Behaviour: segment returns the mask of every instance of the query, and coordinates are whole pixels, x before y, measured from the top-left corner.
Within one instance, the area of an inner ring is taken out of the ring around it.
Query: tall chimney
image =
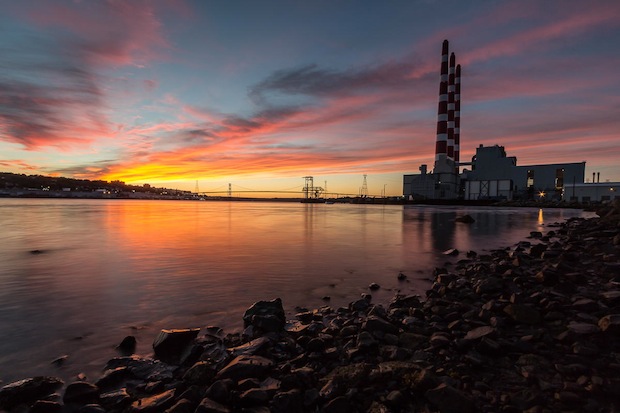
[[[600,183],[600,172],[597,172],[597,183]]]
[[[455,54],[451,53],[449,61],[449,69],[448,92],[448,98],[447,113],[448,117],[447,122],[447,157],[454,159],[454,146],[455,142],[454,138],[455,118]]]
[[[448,53],[449,45],[448,40],[444,40],[442,46],[441,74],[440,79],[439,99],[438,110],[437,130],[436,147],[435,160],[439,159],[447,154],[447,123],[448,117],[447,113],[448,95]]]
[[[596,183],[595,177],[596,173],[594,172],[593,171],[592,176],[593,174],[592,183]]]
[[[454,160],[457,165],[456,167],[458,175],[458,163],[460,159],[460,110],[461,74],[461,68],[460,64],[456,66],[455,79],[455,96],[454,119]]]

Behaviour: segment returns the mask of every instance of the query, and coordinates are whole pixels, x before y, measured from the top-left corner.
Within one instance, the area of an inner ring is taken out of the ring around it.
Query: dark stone
[[[345,396],[340,396],[331,400],[325,404],[323,408],[323,412],[328,413],[346,413],[354,411],[349,400]]]
[[[208,398],[204,398],[201,402],[199,406],[196,408],[195,413],[230,413],[231,411],[229,408],[215,401]]]
[[[467,214],[456,218],[455,221],[455,222],[468,223],[468,224],[476,222],[475,221],[475,219],[469,215]]]
[[[394,334],[398,334],[399,328],[387,321],[378,317],[374,316],[369,316],[363,324],[362,328],[372,333],[379,331],[385,333]]]
[[[124,387],[121,389],[101,394],[99,397],[99,401],[101,405],[108,409],[115,409],[120,410],[131,404],[131,398]]]
[[[271,409],[273,413],[303,412],[303,403],[304,399],[302,394],[299,389],[294,389],[289,391],[276,393],[272,400],[271,405]]]
[[[216,377],[219,379],[226,379],[228,378],[237,381],[247,378],[257,378],[265,376],[269,372],[273,365],[272,361],[266,358],[259,356],[242,356],[235,357],[228,365],[218,372]]]
[[[132,403],[132,413],[157,413],[166,409],[174,404],[174,395],[175,391],[173,388],[162,393],[140,399]]]
[[[42,400],[37,400],[32,406],[29,411],[29,413],[62,413],[62,405],[58,402]]]
[[[269,301],[258,301],[245,311],[243,318],[245,328],[252,326],[266,332],[278,332],[283,330],[286,323],[286,319],[282,304],[282,300],[279,298]]]
[[[156,358],[157,358],[167,363],[174,364],[179,363],[184,351],[188,350],[190,346],[199,333],[200,329],[198,328],[192,328],[190,329],[175,329],[171,330],[165,329],[161,330],[160,332],[153,342],[153,347]]]
[[[106,413],[106,410],[101,406],[97,404],[88,404],[83,406],[76,412],[79,413]]]
[[[217,380],[211,384],[211,385],[206,391],[205,396],[219,403],[227,403],[230,393],[230,391],[233,385],[233,381],[229,379],[223,380]]]
[[[452,256],[457,256],[459,254],[459,250],[454,248],[446,250],[441,254],[445,255]]]
[[[601,331],[611,335],[611,334],[618,335],[620,332],[620,314],[612,314],[603,317],[598,321],[598,325]]]
[[[380,289],[380,285],[376,283],[371,283],[368,288],[372,291],[374,291]]]
[[[504,308],[504,312],[510,316],[516,323],[529,324],[536,324],[540,323],[541,319],[541,315],[537,309],[531,306],[524,304],[510,304]]]
[[[62,380],[54,377],[40,376],[14,382],[6,385],[0,389],[0,409],[5,409],[9,410],[20,404],[31,404],[40,399],[52,393],[58,389],[64,384]]]
[[[407,277],[404,273],[400,272],[399,273],[397,277],[397,278],[399,281],[403,281],[407,279]]]
[[[189,369],[186,372],[183,376],[183,380],[187,382],[192,384],[205,385],[212,380],[215,376],[217,372],[215,368],[212,363],[205,361],[200,361],[196,363]]]
[[[267,392],[259,388],[253,388],[243,392],[239,396],[239,402],[244,406],[249,406],[262,405],[266,404],[269,400],[269,396]]]
[[[63,398],[63,402],[66,404],[77,404],[81,405],[97,403],[99,402],[99,388],[94,384],[86,382],[73,382],[67,386]]]
[[[118,346],[117,348],[121,354],[128,356],[134,353],[136,348],[137,342],[135,337],[133,336],[126,336]]]
[[[171,407],[163,413],[194,413],[196,409],[196,404],[186,399],[180,399]]]
[[[472,400],[456,389],[443,383],[438,386],[425,392],[426,399],[439,408],[441,413],[471,413],[475,412],[475,406]]]

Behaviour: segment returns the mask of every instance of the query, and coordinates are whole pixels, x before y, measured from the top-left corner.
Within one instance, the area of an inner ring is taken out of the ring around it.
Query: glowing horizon
[[[620,181],[619,138],[620,83],[615,72],[620,59],[612,52],[620,36],[620,4],[607,0],[582,6],[580,1],[472,2],[411,2],[397,6],[370,2],[346,5],[324,1],[298,4],[277,0],[260,3],[195,1],[76,2],[59,0],[47,2],[8,2],[1,5],[1,45],[5,59],[0,76],[0,171],[122,181],[129,184],[176,185],[176,189],[193,190],[197,181],[206,187],[223,183],[265,190],[303,186],[302,176],[310,175],[333,192],[356,194],[366,173],[371,194],[402,195],[402,174],[417,173],[421,164],[433,165],[441,41],[446,38],[462,67],[461,160],[471,159],[478,145],[501,145],[520,165],[586,161],[586,178],[599,171],[603,180]]]

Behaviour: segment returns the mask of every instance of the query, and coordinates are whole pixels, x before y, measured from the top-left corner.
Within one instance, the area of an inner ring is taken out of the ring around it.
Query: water
[[[229,332],[241,330],[243,311],[255,301],[282,297],[288,316],[295,314],[295,305],[316,308],[326,304],[322,297],[330,296],[329,306],[339,307],[359,297],[373,281],[383,287],[372,296],[376,302],[387,302],[396,292],[425,294],[434,267],[444,264],[448,258],[440,253],[450,248],[481,251],[513,245],[534,230],[543,230],[546,224],[585,214],[574,210],[503,209],[450,207],[423,207],[337,204],[333,205],[266,202],[216,202],[104,200],[0,199],[0,379],[5,382],[48,373],[71,381],[80,371],[95,379],[107,360],[117,355],[115,347],[127,334],[138,337],[138,354],[150,355],[152,340],[160,329],[219,325]],[[466,213],[477,219],[473,225],[454,223],[455,218]],[[50,362],[62,355],[69,356],[60,367]],[[396,280],[400,270],[408,276],[406,283]]]

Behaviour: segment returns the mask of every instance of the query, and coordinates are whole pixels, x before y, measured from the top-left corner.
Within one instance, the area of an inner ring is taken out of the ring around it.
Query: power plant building
[[[429,173],[427,165],[421,165],[419,174],[403,175],[403,195],[408,199],[452,200],[457,199],[469,200],[530,198],[563,199],[567,186],[574,186],[584,182],[585,172],[585,162],[518,166],[516,157],[507,155],[503,146],[479,146],[471,162],[460,162],[460,118],[461,66],[456,64],[454,52],[448,58],[449,48],[448,40],[443,40],[442,53],[434,169]],[[471,167],[464,170],[460,172],[461,167]]]

